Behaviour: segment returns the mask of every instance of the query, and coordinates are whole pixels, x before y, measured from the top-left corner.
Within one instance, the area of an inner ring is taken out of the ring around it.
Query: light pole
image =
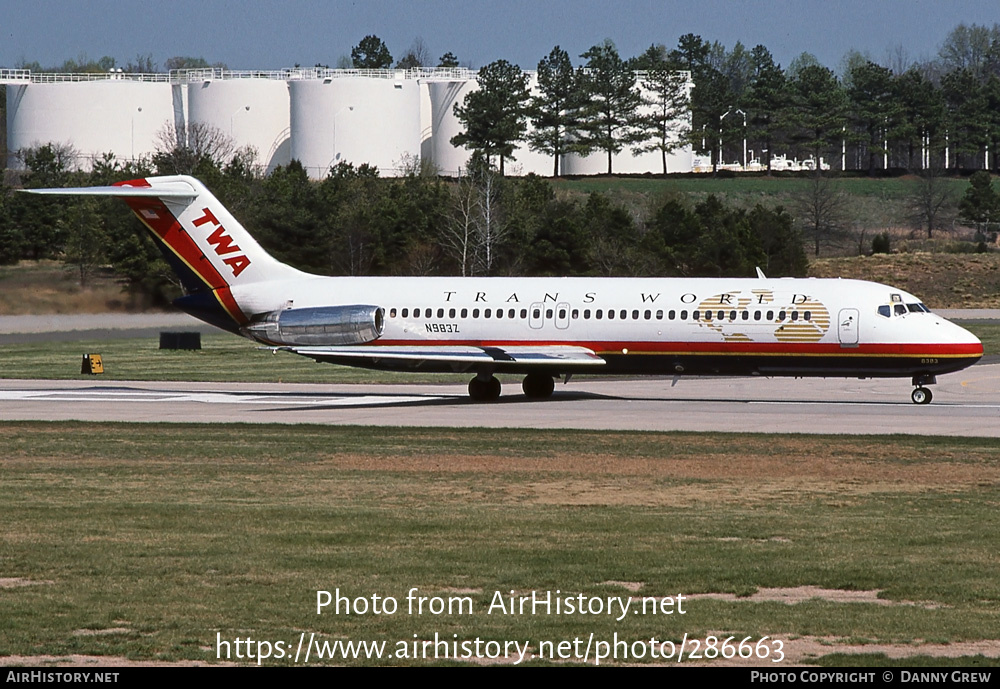
[[[234,130],[234,121],[236,116],[241,112],[249,112],[251,108],[250,104],[239,108],[233,112],[230,119],[231,119],[230,135],[235,139]]]
[[[720,119],[720,137],[719,141],[720,153],[720,161],[722,156],[722,121],[730,114],[736,113],[743,116],[743,128],[744,126],[742,146],[743,150],[742,165],[743,171],[746,171],[747,163],[747,142],[746,138],[747,116],[745,112],[741,109],[734,109],[726,112]]]
[[[136,115],[134,113],[131,118],[130,136],[131,152],[131,160],[135,162],[134,141],[134,128]],[[138,105],[136,113],[142,113],[142,107]]]
[[[354,106],[344,106],[333,116],[333,133],[334,155],[327,167],[329,171],[332,168],[334,164],[340,157],[340,155],[337,151],[337,120],[341,114],[342,114],[346,111],[353,111]]]

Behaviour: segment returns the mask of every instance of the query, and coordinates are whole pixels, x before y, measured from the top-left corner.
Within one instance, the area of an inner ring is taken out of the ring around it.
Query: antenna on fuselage
[[[757,277],[760,279],[766,279],[765,275],[759,266],[756,269]]]

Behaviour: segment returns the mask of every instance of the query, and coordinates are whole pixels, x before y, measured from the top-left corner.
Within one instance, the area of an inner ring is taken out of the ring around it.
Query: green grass
[[[763,176],[720,178],[714,178],[710,175],[663,177],[593,177],[577,179],[558,179],[551,182],[554,188],[562,192],[588,194],[595,191],[608,194],[640,195],[654,197],[669,193],[692,194],[696,196],[712,194],[742,198],[776,199],[804,192],[809,188],[810,179],[806,177],[777,175],[770,177]],[[834,186],[851,197],[873,197],[881,199],[903,199],[913,193],[914,178],[861,178],[834,178]],[[948,182],[959,195],[968,187],[968,181],[960,178],[949,178]]]
[[[69,342],[41,342],[13,345],[0,345],[0,378],[73,379],[82,377],[80,371],[83,354],[100,353],[106,368],[102,380],[149,380],[227,382],[346,383],[432,383],[465,382],[470,376],[466,374],[437,374],[381,372],[324,364],[286,352],[272,353],[243,338],[225,334],[202,335],[203,349],[195,351],[159,350],[157,338]],[[1000,354],[1000,324],[973,322],[966,326],[983,340],[986,354]]]
[[[202,350],[160,350],[158,338],[121,339],[69,342],[43,342],[0,346],[0,378],[79,379],[83,354],[101,354],[105,369],[103,380],[152,380],[233,382],[340,383],[442,382],[469,378],[464,376],[375,372],[327,364],[318,364],[313,360],[286,352],[271,352],[244,338],[222,333],[202,335]]]
[[[1000,498],[1000,446],[980,439],[818,437],[454,429],[419,429],[249,425],[0,423],[3,530],[0,534],[0,576],[27,579],[31,585],[0,589],[4,621],[0,628],[0,655],[97,655],[142,659],[214,661],[216,638],[296,641],[302,632],[330,640],[454,638],[559,640],[579,637],[678,640],[707,634],[864,639],[879,643],[950,642],[996,639],[1000,621],[999,537],[994,519]],[[495,592],[555,591],[592,596],[634,595],[614,582],[637,582],[640,597],[723,592],[747,595],[761,588],[806,586],[875,591],[895,605],[845,604],[818,599],[792,604],[691,599],[684,615],[631,615],[620,622],[600,615],[486,615]],[[393,596],[403,606],[396,615],[315,614],[316,590],[338,590],[350,597]],[[475,613],[413,616],[405,612],[406,594],[414,586],[425,596],[469,596]],[[850,654],[836,657],[839,664],[879,662]]]

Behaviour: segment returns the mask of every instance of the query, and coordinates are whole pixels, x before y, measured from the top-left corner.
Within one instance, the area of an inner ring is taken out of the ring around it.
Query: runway
[[[0,380],[0,420],[62,420],[142,422],[271,423],[357,424],[361,425],[675,431],[852,434],[904,434],[1000,437],[1000,364],[981,364],[959,373],[940,377],[930,406],[911,404],[909,380],[710,378],[684,378],[677,382],[662,378],[617,380],[575,378],[568,386],[559,383],[551,400],[527,401],[515,379],[506,380],[499,402],[480,405],[469,400],[464,385],[320,385],[135,382]]]

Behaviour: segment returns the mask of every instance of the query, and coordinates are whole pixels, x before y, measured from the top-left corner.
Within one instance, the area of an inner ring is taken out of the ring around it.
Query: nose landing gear
[[[927,375],[913,376],[912,383],[915,387],[911,394],[911,399],[913,403],[922,405],[930,403],[933,397],[931,390],[923,386],[936,383],[936,376]]]

